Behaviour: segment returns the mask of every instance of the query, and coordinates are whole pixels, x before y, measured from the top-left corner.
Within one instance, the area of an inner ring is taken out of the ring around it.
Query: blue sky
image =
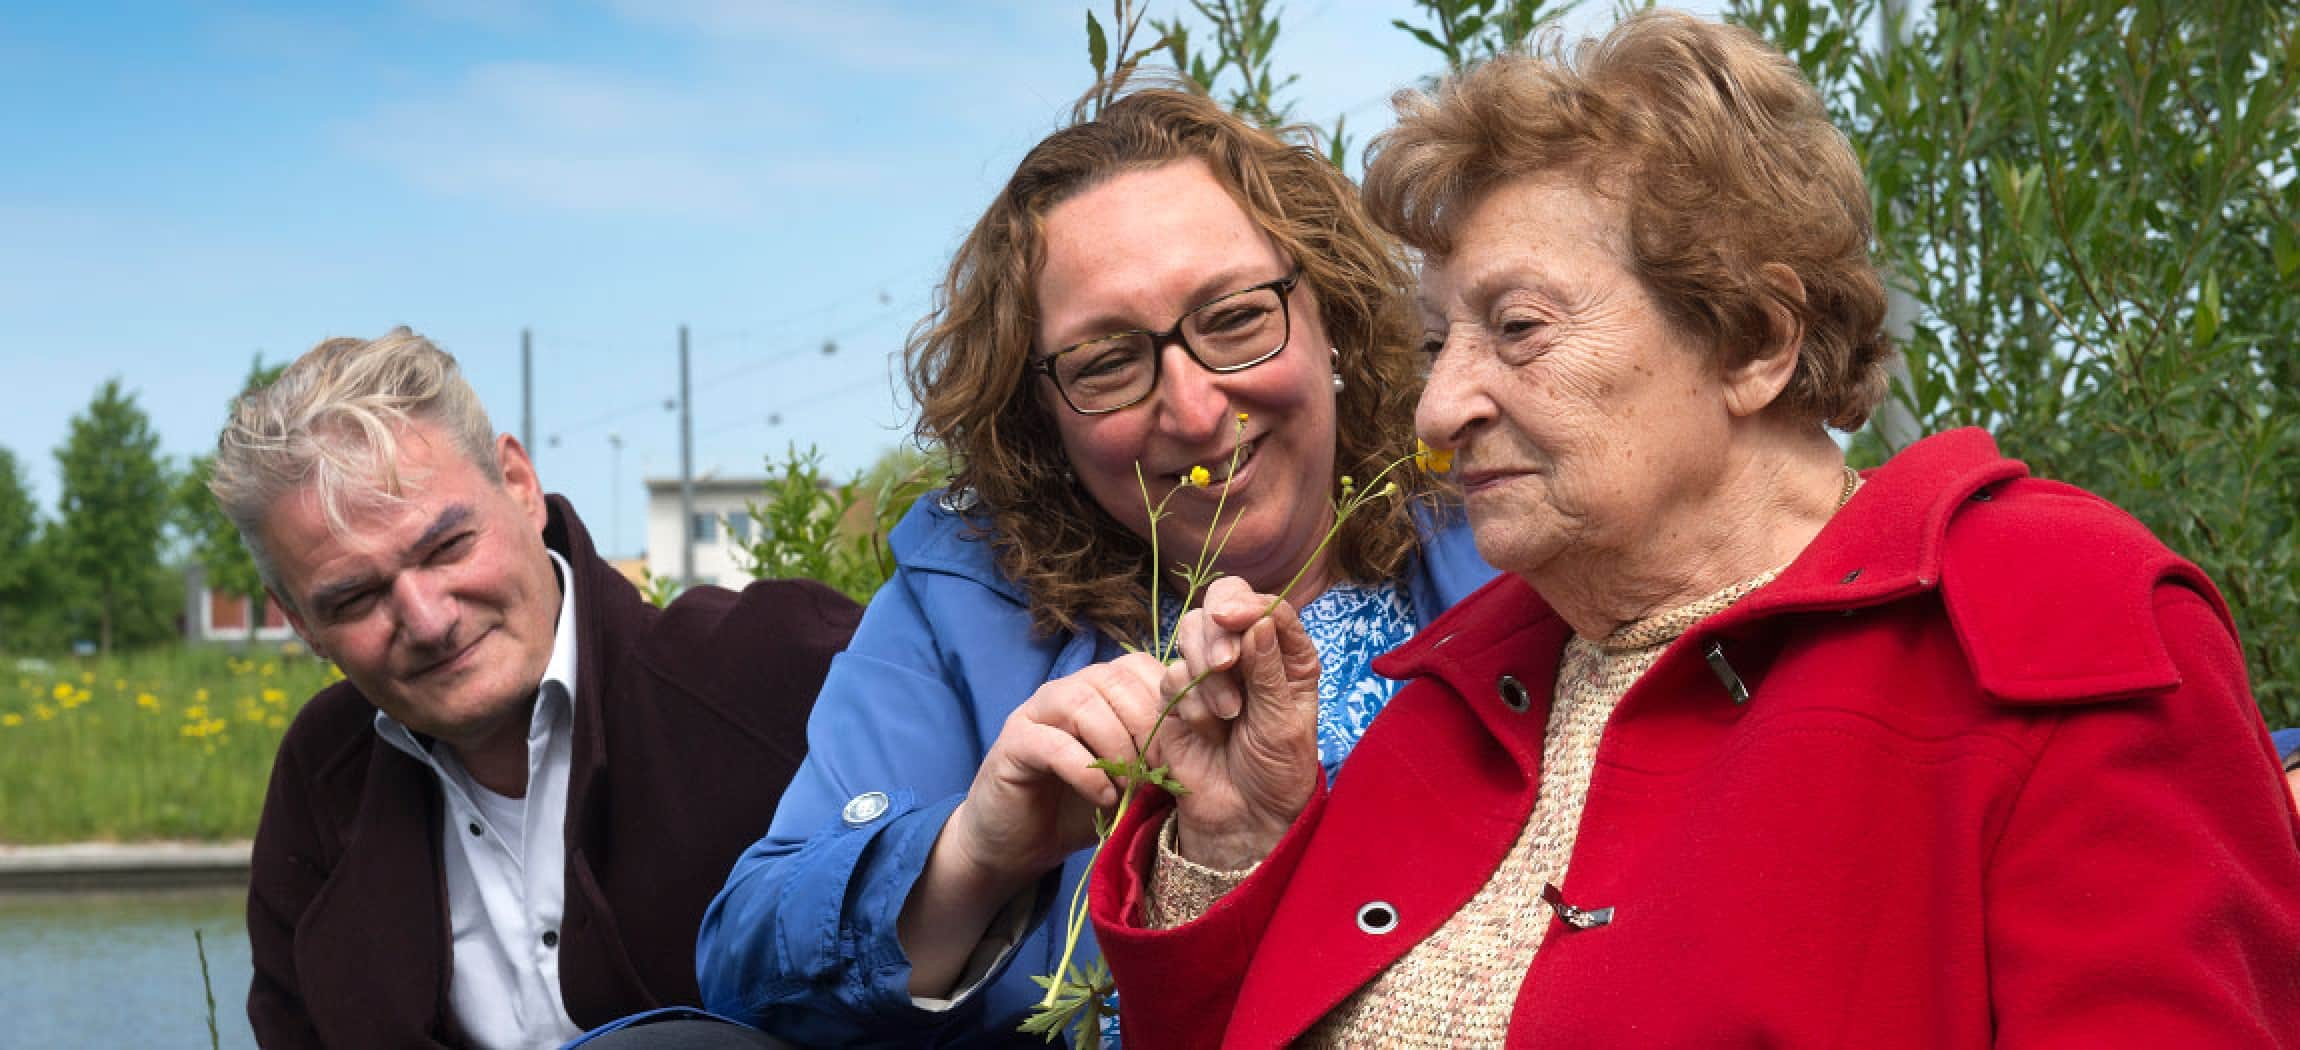
[[[1024,151],[1056,125],[1087,82],[1082,3],[1053,0],[914,2],[751,0],[391,0],[352,4],[0,2],[0,445],[15,451],[45,507],[56,499],[53,450],[101,382],[120,376],[177,460],[206,449],[253,357],[284,361],[330,335],[373,336],[405,323],[455,352],[503,431],[520,430],[519,331],[534,331],[536,458],[547,487],[569,493],[606,546],[631,554],[643,543],[643,477],[677,474],[676,326],[691,326],[697,471],[755,475],[789,444],[819,446],[842,475],[907,438],[909,417],[892,372],[904,334],[924,312],[947,255]],[[1345,112],[1355,141],[1387,124],[1389,91],[1435,69],[1435,55],[1388,25],[1410,7],[1401,0],[1291,0],[1277,52],[1302,118],[1328,123]]]

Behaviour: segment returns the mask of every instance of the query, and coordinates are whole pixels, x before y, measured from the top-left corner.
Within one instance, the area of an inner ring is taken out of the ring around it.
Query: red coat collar
[[[2218,594],[2198,570],[2164,548],[2142,525],[2097,498],[2057,483],[2030,480],[2024,464],[2001,456],[1987,433],[1968,427],[1919,440],[1865,476],[1867,483],[1773,583],[1697,627],[1683,642],[1705,647],[1708,640],[1746,635],[1766,621],[1797,613],[1852,611],[1938,591],[1982,690],[2007,703],[2054,703],[2168,690],[2180,679],[2158,635],[2148,594],[2160,583],[2172,581],[2200,592],[2227,618]],[[1375,666],[1391,678],[1437,676],[1468,696],[1485,693],[1494,661],[1463,657],[1488,651],[1555,652],[1568,628],[1521,579],[1505,575],[1461,603]],[[1523,682],[1539,701],[1546,701],[1550,680]],[[2076,606],[2061,600],[2071,594],[2088,596]]]

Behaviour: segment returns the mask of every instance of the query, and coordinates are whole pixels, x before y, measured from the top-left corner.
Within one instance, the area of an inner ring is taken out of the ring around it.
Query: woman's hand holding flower
[[[1008,718],[979,769],[966,799],[954,813],[944,838],[980,870],[999,873],[1014,887],[1030,882],[1097,840],[1093,812],[1116,805],[1123,788],[1093,762],[1134,760],[1164,704],[1161,684],[1165,669],[1151,655],[1138,653],[1084,669],[1043,685]]]
[[[1044,684],[1006,720],[979,769],[967,795],[946,822],[898,920],[898,937],[912,965],[911,992],[923,996],[945,996],[1000,907],[1075,851],[1096,843],[1095,810],[1116,805],[1121,789],[1095,762],[1101,759],[1132,761],[1162,708],[1164,667],[1149,654],[1132,654]]]
[[[1151,746],[1150,762],[1169,767],[1172,778],[1187,789],[1178,801],[1177,851],[1190,861],[1221,870],[1241,870],[1266,856],[1306,805],[1320,776],[1316,724],[1320,667],[1317,652],[1290,604],[1257,592],[1236,577],[1213,582],[1201,608],[1185,615],[1176,630],[1181,661],[1165,670],[1168,696],[1197,681],[1179,700]]]

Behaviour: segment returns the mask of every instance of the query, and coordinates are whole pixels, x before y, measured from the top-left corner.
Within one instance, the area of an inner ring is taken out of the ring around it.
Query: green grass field
[[[240,649],[172,647],[108,659],[0,662],[0,844],[171,839],[215,840],[250,837],[255,829],[274,752],[294,712],[319,688],[339,678],[332,665],[313,659],[292,643]]]

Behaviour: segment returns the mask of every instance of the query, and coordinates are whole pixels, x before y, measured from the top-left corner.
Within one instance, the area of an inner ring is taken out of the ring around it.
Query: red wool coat
[[[1610,921],[1578,929],[1557,918],[1514,996],[1509,1047],[2258,1047],[2300,1045],[2300,837],[2222,600],[2200,573],[2107,503],[2068,486],[2031,479],[1977,430],[1920,441],[1883,467],[1776,582],[1681,637],[1620,704],[1606,730],[1561,897],[1575,909],[1611,909]],[[1258,872],[1197,922],[1163,933],[1140,929],[1139,893],[1166,801],[1139,809],[1118,830],[1092,888],[1097,936],[1119,984],[1126,1041],[1133,1047],[1282,1047],[1447,919],[1483,884],[1524,827],[1535,799],[1548,701],[1568,628],[1520,579],[1504,576],[1431,625],[1379,666],[1410,682],[1362,740],[1331,794],[1320,793]],[[1726,677],[1750,693],[1736,704]]]

